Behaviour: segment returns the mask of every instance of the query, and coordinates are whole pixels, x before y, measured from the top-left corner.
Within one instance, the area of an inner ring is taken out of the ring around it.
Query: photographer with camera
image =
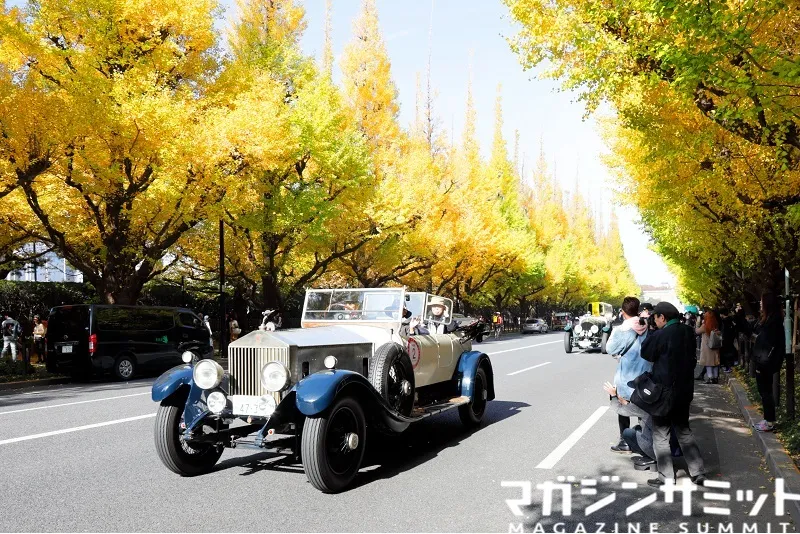
[[[640,354],[641,342],[647,335],[647,327],[643,319],[637,315],[640,302],[636,297],[629,296],[624,299],[622,306],[623,323],[618,327],[613,329],[606,346],[608,353],[620,356],[613,383],[605,382],[604,389],[612,398],[616,398],[618,402],[615,406],[618,416],[620,435],[619,443],[611,447],[612,452],[627,453],[631,452],[631,448],[623,437],[623,432],[630,427],[631,416],[640,417],[645,415],[639,408],[629,403],[632,389],[627,383],[646,371],[650,371],[652,364],[642,359]]]

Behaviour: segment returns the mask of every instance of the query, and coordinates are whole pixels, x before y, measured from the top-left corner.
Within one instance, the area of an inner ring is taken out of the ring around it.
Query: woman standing
[[[775,407],[775,400],[773,394],[773,375],[780,371],[785,353],[785,335],[783,325],[783,319],[778,299],[771,293],[763,293],[761,301],[761,313],[759,322],[755,328],[757,336],[753,355],[756,361],[756,379],[758,390],[762,400],[764,420],[754,425],[755,429],[762,432],[772,431],[776,420]]]
[[[721,335],[720,330],[719,319],[714,311],[710,310],[704,314],[704,320],[702,325],[695,329],[695,333],[701,335],[700,359],[699,364],[705,367],[706,373],[705,384],[717,384],[718,382],[720,359],[720,348],[710,348],[709,342],[712,332]]]
[[[38,358],[39,363],[45,362],[46,358],[46,352],[44,340],[46,335],[46,326],[40,320],[39,315],[35,315],[33,321],[34,322],[33,333],[34,344]]]
[[[237,340],[240,334],[241,334],[241,330],[238,323],[236,313],[232,311],[229,317],[229,330],[230,338],[229,338],[231,342]]]

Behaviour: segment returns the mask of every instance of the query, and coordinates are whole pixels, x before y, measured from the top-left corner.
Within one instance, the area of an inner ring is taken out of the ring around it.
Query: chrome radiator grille
[[[231,378],[231,394],[242,395],[255,395],[260,396],[266,393],[261,384],[260,374],[262,367],[273,360],[282,363],[287,369],[291,369],[289,347],[229,347],[229,374]]]

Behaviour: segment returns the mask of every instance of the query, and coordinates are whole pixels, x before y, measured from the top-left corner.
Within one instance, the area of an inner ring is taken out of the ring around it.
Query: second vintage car
[[[495,399],[492,363],[486,354],[472,350],[471,339],[480,332],[474,324],[458,330],[452,319],[452,300],[417,292],[408,293],[402,288],[378,289],[335,289],[309,290],[306,295],[300,329],[252,332],[230,344],[228,373],[215,360],[194,361],[191,354],[185,354],[186,365],[174,368],[154,382],[151,398],[160,404],[154,429],[157,455],[168,469],[183,476],[204,474],[213,468],[225,448],[245,446],[293,456],[301,462],[310,484],[324,492],[340,492],[350,485],[361,467],[367,442],[367,427],[386,433],[402,432],[411,424],[444,411],[457,410],[463,425],[473,428],[481,423],[488,401]]]
[[[590,302],[587,311],[574,326],[570,323],[565,327],[564,340],[565,352],[570,354],[574,350],[595,350],[599,349],[602,353],[606,354],[606,344],[610,335],[614,316],[612,305],[604,302]]]

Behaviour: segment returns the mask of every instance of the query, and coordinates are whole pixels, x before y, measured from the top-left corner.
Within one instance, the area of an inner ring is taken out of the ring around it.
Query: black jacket
[[[755,328],[755,332],[758,336],[756,340],[756,346],[760,346],[773,349],[770,358],[769,364],[761,367],[769,368],[773,372],[777,372],[780,368],[784,358],[786,350],[786,343],[782,317],[780,313],[775,313],[763,323],[759,323]]]
[[[655,382],[672,387],[673,391],[673,412],[681,412],[688,416],[688,408],[693,398],[694,376],[694,371],[696,363],[696,347],[695,334],[692,328],[684,324],[673,323],[649,334],[643,342],[641,348],[641,354],[644,359],[653,363],[652,375]]]
[[[726,352],[730,352],[734,350],[734,341],[738,336],[738,329],[735,320],[731,315],[722,319],[722,349]]]

